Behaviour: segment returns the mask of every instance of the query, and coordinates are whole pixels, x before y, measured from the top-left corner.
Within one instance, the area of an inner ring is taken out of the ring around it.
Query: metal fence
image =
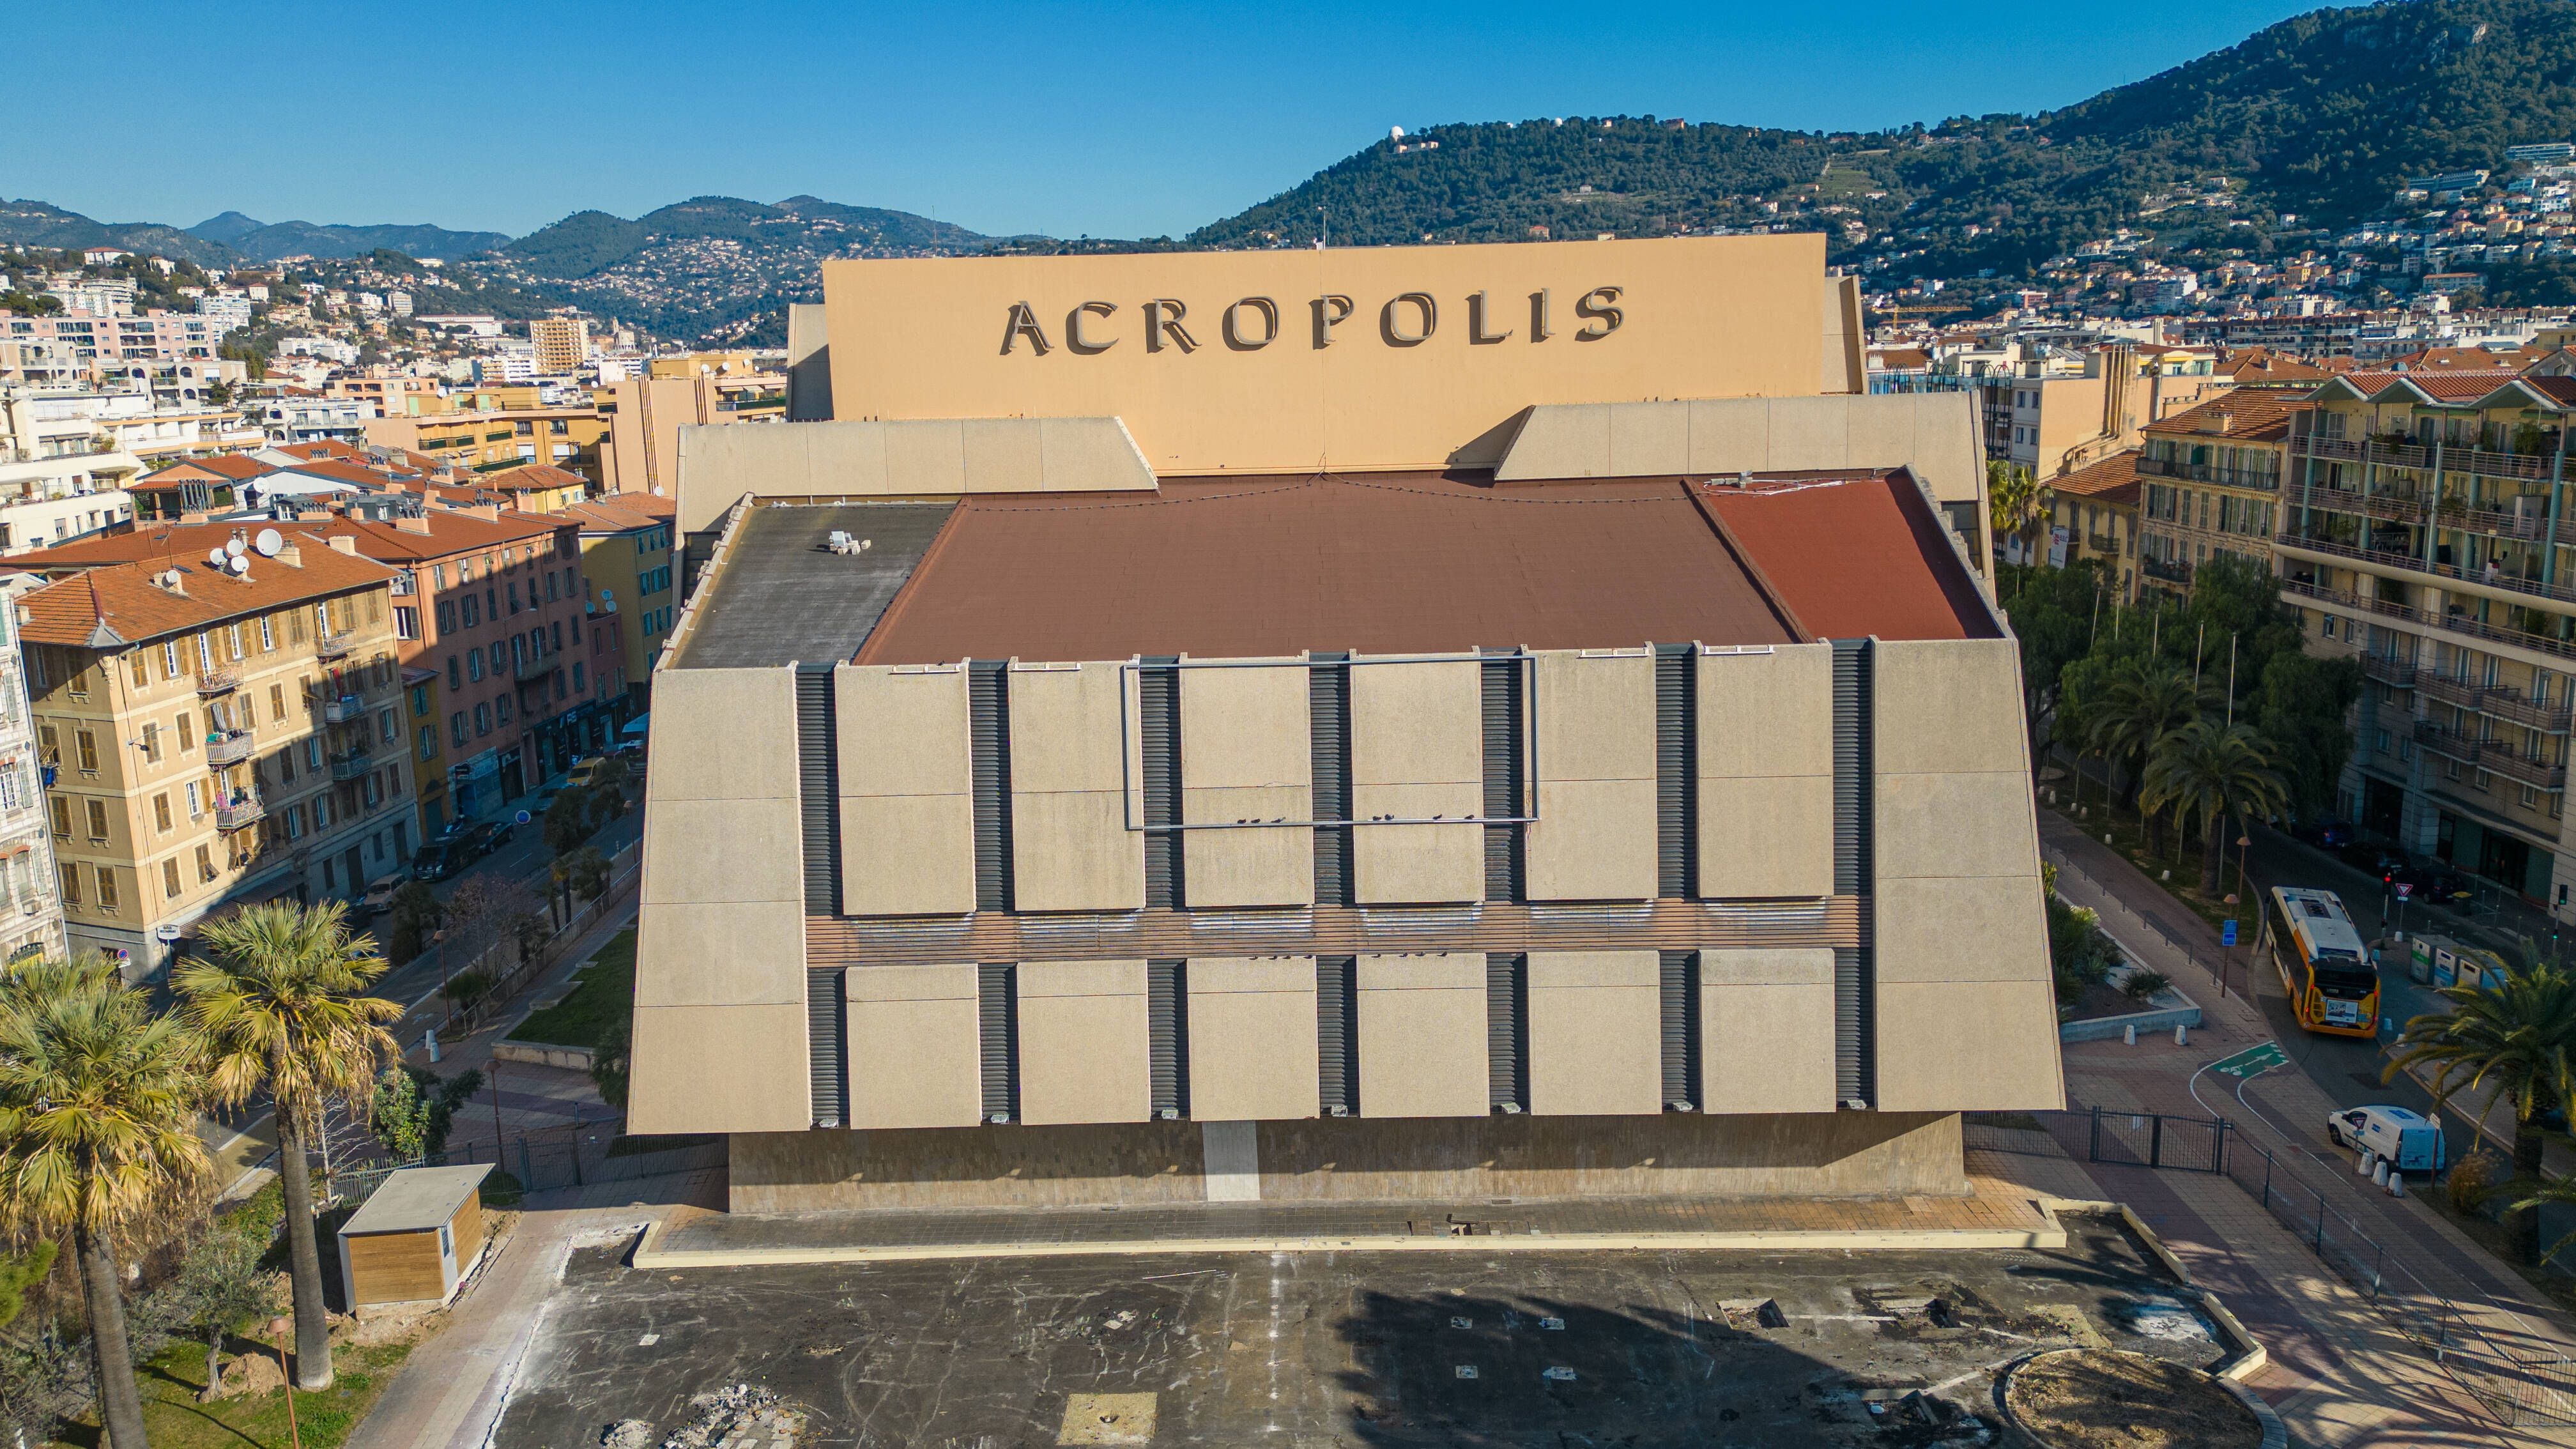
[[[2091,1161],[2224,1175],[2255,1199],[2392,1322],[2469,1394],[2509,1428],[2538,1424],[2576,1425],[2576,1362],[2553,1344],[2508,1342],[2430,1286],[2337,1203],[2351,1189],[2322,1187],[2316,1165],[2249,1140],[2228,1120],[2112,1111],[2095,1106],[2083,1120]]]
[[[475,1033],[503,1015],[520,993],[563,959],[590,928],[630,906],[640,877],[640,840],[611,857],[608,880],[598,896],[577,904],[568,917],[558,920],[553,901],[547,901],[547,936],[525,945],[509,936],[486,946],[474,959],[452,969],[450,976],[479,971],[491,983],[468,1007],[453,1011],[439,1028],[442,1039],[457,1040]],[[546,876],[531,877],[530,888],[536,891]]]
[[[2092,1161],[2214,1173],[2224,1172],[2231,1124],[2224,1119],[2197,1119],[2166,1114],[2110,1112],[2098,1106],[2090,1108],[2089,1154]]]

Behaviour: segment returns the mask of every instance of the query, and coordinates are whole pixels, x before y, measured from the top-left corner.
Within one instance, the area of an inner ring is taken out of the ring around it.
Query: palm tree
[[[2207,686],[2196,686],[2189,672],[2176,665],[2149,658],[2127,660],[2114,671],[2099,700],[2085,706],[2086,743],[2105,760],[2106,770],[2115,765],[2126,768],[2126,804],[2141,808],[2152,849],[2155,824],[2152,813],[2140,807],[2145,764],[2159,742],[2173,731],[2201,717],[2215,700]]]
[[[341,902],[309,907],[280,902],[245,907],[204,927],[200,937],[212,953],[175,971],[172,983],[186,1014],[206,1043],[210,1089],[220,1102],[237,1104],[265,1088],[274,1101],[285,1196],[297,1347],[297,1386],[312,1392],[332,1383],[327,1320],[306,1152],[328,1099],[356,1099],[370,1093],[380,1060],[397,1050],[383,1023],[400,1018],[398,1004],[359,993],[387,969],[371,938],[350,934]]]
[[[2448,1108],[2459,1091],[2484,1087],[2511,1105],[2514,1115],[2513,1163],[2516,1181],[2527,1189],[2539,1189],[2544,1143],[2542,1118],[2576,1100],[2576,1072],[2571,1072],[2570,1044],[2576,1041],[2576,977],[2555,961],[2542,961],[2508,971],[2501,985],[2464,984],[2438,990],[2451,1009],[2417,1016],[2407,1023],[2382,1080],[2422,1063],[2434,1067],[2430,1088],[2438,1105]],[[2545,1192],[2514,1203],[2506,1223],[2513,1253],[2527,1263],[2538,1256],[2537,1208]]]
[[[2200,821],[2206,836],[2203,894],[2214,898],[2220,893],[2228,817],[2273,817],[2286,807],[2288,785],[2273,765],[2271,748],[2247,725],[2222,723],[2203,717],[2170,732],[2158,744],[2144,771],[2140,801],[2142,808],[2172,811],[2178,833],[2187,830],[2193,817]]]
[[[0,1210],[14,1230],[41,1237],[71,1234],[89,1320],[103,1426],[116,1449],[146,1449],[143,1409],[126,1328],[115,1239],[208,1178],[206,1154],[195,1127],[205,1087],[199,1043],[177,1018],[153,1013],[144,995],[126,988],[112,963],[96,955],[30,965],[0,981]]]
[[[2053,490],[2039,483],[2030,470],[2008,460],[1996,459],[1988,462],[1988,482],[1991,525],[2000,535],[2023,542],[2026,562],[2037,562],[2029,558],[2030,532],[2047,518],[2055,497]]]

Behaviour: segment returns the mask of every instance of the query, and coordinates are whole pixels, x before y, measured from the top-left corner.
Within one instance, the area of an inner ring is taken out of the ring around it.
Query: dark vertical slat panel
[[[1845,640],[1833,642],[1834,857],[1837,894],[1862,896],[1859,946],[1835,951],[1837,1095],[1846,1106],[1866,1105],[1874,1099],[1874,954],[1871,935],[1873,856],[1872,658],[1869,640]]]
[[[1317,959],[1317,992],[1320,1105],[1326,1117],[1358,1114],[1356,1039],[1355,956],[1323,956]]]
[[[1156,1117],[1177,1118],[1187,1116],[1187,1070],[1186,963],[1180,960],[1156,960],[1148,962],[1148,987],[1150,1108]]]
[[[1493,1108],[1528,1111],[1527,1070],[1527,1027],[1526,956],[1515,953],[1488,954],[1489,1096]]]
[[[1487,659],[1481,666],[1483,744],[1483,812],[1489,818],[1524,817],[1523,664],[1517,656]],[[1523,826],[1515,824],[1485,826],[1487,900],[1518,901],[1525,898],[1523,871]]]
[[[1351,820],[1349,721],[1349,666],[1345,663],[1325,663],[1346,660],[1346,653],[1316,653],[1317,666],[1310,669],[1310,726],[1314,818],[1321,820]],[[1317,828],[1313,845],[1317,903],[1352,906],[1352,832],[1349,826]]]
[[[1150,829],[1145,837],[1146,904],[1150,907],[1180,908],[1186,901],[1181,832],[1154,828],[1179,824],[1181,762],[1178,671],[1171,658],[1148,658],[1138,677],[1143,823]]]
[[[982,1111],[987,1122],[1018,1120],[1018,1091],[1019,1087],[1015,964],[986,963],[979,965],[979,1031],[981,1050]]]
[[[1013,884],[1008,722],[1008,681],[1006,661],[975,661],[970,666],[970,716],[977,910],[1012,910]]]
[[[1659,896],[1688,900],[1698,895],[1696,645],[1657,645],[1655,666],[1657,754]]]
[[[1668,1109],[1680,1104],[1695,1109],[1701,1106],[1699,1079],[1700,1024],[1698,1006],[1698,955],[1697,951],[1661,951],[1661,996],[1662,1100]]]
[[[798,668],[795,683],[799,748],[800,794],[805,902],[807,914],[836,915],[840,912],[841,877],[837,823],[837,744],[833,674],[830,666]]]
[[[808,969],[809,1067],[812,1121],[819,1127],[838,1127],[846,1120],[846,1001],[843,970],[835,969]]]

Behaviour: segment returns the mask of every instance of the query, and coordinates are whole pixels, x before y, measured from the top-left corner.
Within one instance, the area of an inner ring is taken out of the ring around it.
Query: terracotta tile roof
[[[2232,354],[2216,368],[2217,375],[2230,378],[2242,384],[2273,382],[2319,382],[2331,374],[2324,368],[2268,349],[2256,347]]]
[[[112,648],[384,583],[395,573],[383,564],[309,541],[299,547],[300,567],[254,554],[248,574],[238,577],[215,570],[202,556],[97,566],[19,596],[23,637],[31,642],[94,648]],[[175,570],[181,578],[178,592],[152,582],[154,574]]]
[[[2141,450],[2129,450],[2070,473],[2048,480],[2046,486],[2061,496],[2081,497],[2119,506],[2133,506],[2139,497],[2140,485],[2136,464],[2142,456]]]
[[[394,480],[390,475],[376,468],[340,459],[325,459],[299,463],[281,471],[297,475],[346,484],[371,491],[386,489]]]
[[[2293,389],[2237,390],[2141,427],[2141,433],[2174,436],[2217,437],[2246,441],[2275,441],[2287,435],[2290,417],[2313,406],[2306,391]]]
[[[332,536],[354,536],[364,556],[405,563],[551,538],[566,522],[554,516],[503,511],[497,521],[462,512],[432,509],[425,516],[432,532],[424,534],[403,529],[396,524],[350,519],[339,513],[314,513],[290,523],[270,524],[264,521],[161,525],[73,541],[50,548],[0,559],[0,571],[34,572],[54,575],[126,562],[168,558],[203,560],[208,552],[238,534],[249,537],[268,526],[301,543],[307,558]]]
[[[252,479],[275,471],[275,466],[244,454],[219,454],[179,462],[144,476],[129,487],[145,489],[173,487],[181,481],[201,480],[207,475],[236,482]]]
[[[613,494],[601,499],[566,506],[543,516],[579,520],[585,532],[622,531],[672,523],[676,516],[676,499],[643,494]]]
[[[505,492],[539,491],[566,488],[587,488],[587,480],[580,475],[548,464],[525,464],[483,475],[479,481],[482,486]]]
[[[2342,375],[2340,381],[2370,397],[2393,385],[2411,386],[2440,403],[2471,403],[2517,376],[2512,368],[2492,367],[2475,370],[2396,371],[2391,369],[2357,370]]]

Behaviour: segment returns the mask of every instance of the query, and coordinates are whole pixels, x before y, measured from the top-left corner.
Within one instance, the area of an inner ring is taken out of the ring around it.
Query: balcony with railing
[[[318,661],[329,662],[346,658],[350,652],[351,644],[350,634],[345,633],[323,634],[316,641],[315,656]]]
[[[2376,654],[2363,654],[2360,659],[2365,677],[2379,682],[2393,689],[2412,689],[2417,685],[2417,667],[2412,662]]]
[[[216,823],[219,830],[229,832],[247,828],[265,817],[264,804],[255,792],[245,791],[230,801],[218,802],[215,808]]]
[[[196,691],[200,696],[213,697],[229,693],[238,689],[240,682],[238,675],[230,670],[210,668],[200,671],[196,677]]]
[[[2476,764],[2489,742],[2442,725],[2430,719],[2419,719],[2414,722],[2413,731],[2416,739],[2427,751],[2467,763]]]
[[[2564,733],[2571,728],[2571,708],[2531,699],[2528,695],[2511,689],[2480,686],[2465,680],[2427,673],[2417,686],[2427,697],[2531,729]]]
[[[2505,747],[2501,742],[2489,741],[2479,764],[2481,769],[2543,791],[2559,791],[2565,789],[2566,767]]]
[[[2193,566],[2187,561],[2178,559],[2170,560],[2142,554],[2137,563],[2138,572],[2147,577],[2177,583],[2189,583]]]
[[[2421,470],[2433,468],[2435,450],[2429,446],[2391,443],[2383,439],[2336,439],[2301,433],[2292,440],[2293,459],[2313,458]],[[2443,472],[2459,471],[2484,476],[2545,481],[2552,477],[2554,454],[2520,454],[2446,445],[2439,452]]]
[[[520,686],[546,679],[559,665],[561,656],[524,654],[517,658],[514,665],[514,679]]]
[[[2576,660],[2576,643],[2550,635],[2489,623],[2462,613],[2436,614],[2402,603],[2326,587],[2296,579],[2283,579],[2279,585],[2285,597],[2305,598],[2378,617],[2524,649],[2563,659]]]
[[[206,761],[211,766],[225,766],[239,763],[252,757],[256,748],[255,731],[248,729],[238,729],[210,734],[206,742]]]
[[[2439,562],[2429,563],[2412,550],[2363,545],[2286,531],[2275,535],[2275,546],[2355,561],[2372,568],[2439,578],[2485,588],[2567,603],[2576,603],[2576,587],[2491,567],[2474,571]]]
[[[2248,469],[2147,456],[2141,456],[2135,470],[2142,475],[2261,491],[2278,491],[2281,482],[2280,475],[2271,469]]]
[[[321,704],[321,715],[327,724],[344,724],[364,720],[369,707],[363,695],[355,693],[343,693],[324,697]]]
[[[355,746],[329,756],[333,781],[348,782],[362,779],[372,772],[376,763],[369,748],[362,746]]]
[[[2323,511],[2364,516],[2380,521],[2420,526],[2427,522],[2429,493],[2410,484],[2375,488],[2367,492],[2322,482],[2294,487],[2288,496],[2299,505]],[[2468,502],[2447,494],[2429,508],[2429,518],[2438,528],[2535,541],[2549,532],[2545,494],[2524,494],[2505,506]],[[2576,545],[2576,518],[2562,518],[2554,536],[2561,545]]]

